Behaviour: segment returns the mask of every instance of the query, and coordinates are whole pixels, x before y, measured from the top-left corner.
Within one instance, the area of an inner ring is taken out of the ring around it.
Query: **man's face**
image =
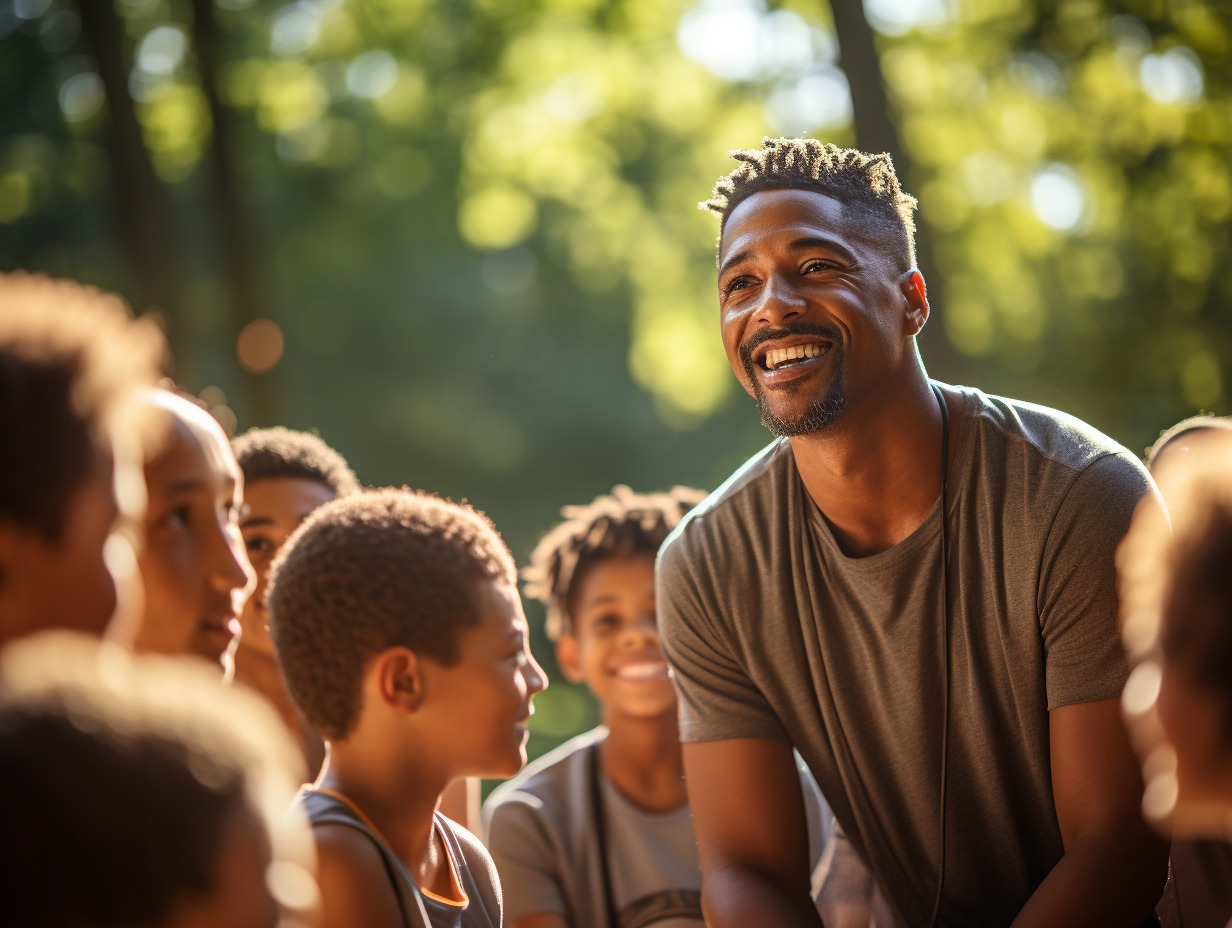
[[[269,633],[269,615],[264,601],[270,565],[277,551],[303,520],[317,508],[336,497],[332,488],[316,480],[299,477],[270,477],[246,484],[244,492],[244,512],[240,526],[248,557],[257,576],[257,585],[253,595],[249,597],[240,618],[242,629],[241,648],[273,656],[273,645]]]
[[[883,389],[913,353],[911,340],[928,314],[921,292],[903,284],[906,279],[890,246],[839,201],[820,193],[798,190],[774,190],[757,193],[740,204],[729,217],[720,244],[718,286],[722,336],[732,369],[744,388],[757,402],[766,426],[778,435],[807,435],[827,428],[847,406]]]
[[[70,492],[59,537],[52,541],[36,528],[5,523],[0,529],[3,562],[0,566],[0,646],[17,637],[49,628],[67,628],[101,635],[116,608],[116,584],[104,560],[104,545],[116,521],[117,511],[112,484],[112,464],[109,456],[99,452],[89,476]]]
[[[145,466],[148,497],[144,544],[138,559],[145,593],[145,611],[136,642],[137,649],[171,654],[192,653],[219,662],[239,630],[238,616],[254,578],[243,549],[238,523],[243,479],[224,433],[205,412],[179,399],[168,405],[173,416],[172,437],[164,451]]]

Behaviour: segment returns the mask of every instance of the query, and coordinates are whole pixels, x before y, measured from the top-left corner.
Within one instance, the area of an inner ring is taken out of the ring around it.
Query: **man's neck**
[[[940,496],[942,420],[936,397],[922,370],[903,387],[883,391],[858,408],[847,407],[833,427],[818,434],[791,438],[793,455],[804,485],[830,525],[839,544],[848,555],[859,558],[887,550],[904,540],[926,520]],[[949,402],[951,424],[949,458],[953,462],[958,436],[957,401]]]
[[[633,804],[648,811],[663,812],[678,808],[687,802],[687,794],[684,786],[682,757],[676,713],[672,712],[655,718],[639,718],[610,713],[607,718],[609,733],[601,748],[602,771]]]
[[[450,893],[450,870],[444,849],[434,837],[434,812],[447,780],[425,774],[422,770],[390,767],[385,750],[369,751],[356,743],[330,744],[330,751],[316,785],[340,792],[362,810],[397,857],[405,863],[420,887],[444,896]]]

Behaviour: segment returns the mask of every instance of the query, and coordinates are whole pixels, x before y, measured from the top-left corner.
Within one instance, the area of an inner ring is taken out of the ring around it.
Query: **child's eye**
[[[245,543],[246,549],[250,556],[265,556],[272,552],[273,546],[269,539],[259,536],[246,539]]]
[[[191,507],[186,504],[175,507],[166,513],[160,520],[160,524],[166,527],[174,529],[180,529],[185,528],[189,525],[191,512]]]
[[[603,614],[594,619],[592,623],[592,627],[598,629],[608,629],[613,628],[619,625],[619,617],[613,614]]]

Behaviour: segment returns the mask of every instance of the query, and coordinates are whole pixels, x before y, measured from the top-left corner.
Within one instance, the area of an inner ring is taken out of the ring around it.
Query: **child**
[[[675,691],[660,644],[655,609],[655,552],[682,516],[705,496],[702,492],[677,486],[665,494],[639,495],[620,485],[585,507],[564,507],[565,521],[548,533],[534,551],[525,574],[527,594],[546,602],[548,637],[556,641],[558,665],[569,680],[586,683],[600,703],[605,726],[575,738],[536,761],[516,779],[497,788],[484,806],[489,846],[502,879],[510,925],[514,928],[613,928],[623,924],[702,924],[699,861],[683,776]],[[808,775],[803,776],[812,836],[818,835],[822,802]]]
[[[143,526],[144,542],[137,558],[145,596],[142,620],[133,645],[137,650],[168,654],[194,654],[229,670],[230,650],[239,631],[238,616],[255,579],[243,548],[238,524],[244,481],[227,437],[215,419],[204,409],[185,397],[161,389],[148,391],[145,400],[169,422],[167,439],[147,461],[144,471],[148,500]]]
[[[0,454],[0,645],[50,626],[102,633],[116,606],[116,584],[102,553],[120,510],[139,515],[141,500],[138,449],[129,450],[123,440],[139,438],[143,422],[131,418],[133,392],[156,382],[166,347],[155,326],[135,320],[120,298],[71,282],[15,272],[0,275],[0,429],[4,449]]]
[[[318,779],[300,793],[318,846],[324,928],[390,928],[429,921],[434,928],[496,928],[502,921],[500,888],[490,858],[476,838],[435,811],[448,782],[462,776],[511,776],[523,766],[532,697],[548,684],[530,653],[512,558],[490,521],[474,509],[410,490],[386,489],[358,493],[320,506],[297,530],[273,564],[268,595],[272,636],[289,693],[308,721],[327,740],[327,759]]]
[[[204,928],[272,928],[279,923],[279,905],[310,906],[316,893],[306,864],[312,860],[306,825],[284,816],[294,790],[298,756],[271,709],[254,695],[219,688],[216,675],[196,661],[131,654],[81,635],[58,632],[31,637],[9,647],[0,660],[0,792],[8,798],[0,831],[0,894],[4,924],[32,928],[72,925],[81,928]]]
[[[244,478],[243,511],[239,525],[247,555],[257,577],[255,592],[249,596],[239,617],[242,634],[235,656],[235,677],[264,695],[279,711],[290,730],[303,745],[310,772],[316,773],[325,755],[320,737],[307,727],[288,696],[274,656],[265,597],[269,568],[277,551],[301,522],[321,504],[359,491],[358,481],[343,457],[316,435],[278,427],[250,430],[232,441],[233,451]]]
[[[1165,926],[1181,926],[1185,928],[1224,928],[1232,916],[1232,847],[1220,839],[1189,838],[1177,833],[1172,843],[1169,882],[1158,911]],[[1164,431],[1148,451],[1145,463],[1155,477],[1160,478],[1172,471],[1184,472],[1193,467],[1192,458],[1218,446],[1220,437],[1232,437],[1232,418],[1209,415],[1198,415],[1183,420]],[[1172,502],[1167,496],[1169,480],[1160,485],[1165,492],[1165,503],[1171,507]]]

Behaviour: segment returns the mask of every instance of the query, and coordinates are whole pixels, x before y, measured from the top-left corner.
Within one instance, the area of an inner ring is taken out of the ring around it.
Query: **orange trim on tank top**
[[[451,888],[459,898],[450,899],[421,886],[416,881],[416,886],[422,894],[444,904],[458,908],[464,908],[469,905],[469,898],[462,886],[452,854],[442,834],[440,842],[449,866],[451,882]],[[373,822],[353,800],[337,790],[311,784],[303,784],[300,788],[306,791],[321,793],[329,796],[344,804],[389,848],[389,843]],[[434,833],[440,830],[434,815],[433,827]]]

